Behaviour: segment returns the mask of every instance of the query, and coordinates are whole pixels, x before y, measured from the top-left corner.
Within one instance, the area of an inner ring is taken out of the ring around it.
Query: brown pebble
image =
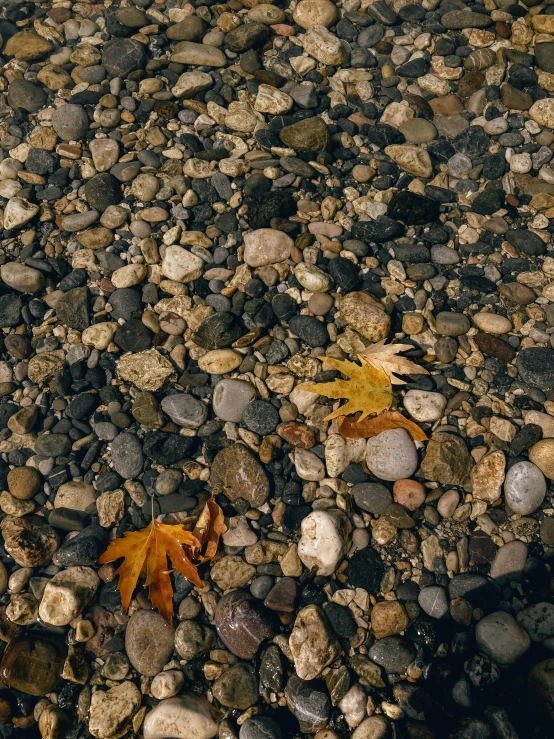
[[[478,347],[486,356],[492,357],[506,364],[512,361],[516,355],[516,351],[512,346],[502,339],[483,332],[479,332],[473,337]]]

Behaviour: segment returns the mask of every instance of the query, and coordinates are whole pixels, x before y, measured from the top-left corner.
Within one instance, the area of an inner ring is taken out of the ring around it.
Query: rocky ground
[[[533,0],[422,0],[306,0],[267,4],[252,0],[155,0],[22,2],[6,0],[0,6],[0,493],[2,547],[0,573],[0,738],[289,739],[316,735],[317,739],[535,739],[551,736],[554,719],[554,506],[554,226],[554,5]],[[122,612],[114,564],[96,564],[111,538],[147,526],[153,513],[163,522],[192,524],[212,492],[229,525],[215,559],[200,568],[203,589],[174,574],[174,626],[167,625],[139,587],[127,613]],[[341,404],[304,388],[338,377],[325,358],[353,359],[368,346],[384,339],[413,346],[406,356],[429,371],[394,387],[397,407],[432,439],[417,443],[401,428],[362,440],[345,440],[327,416]]]

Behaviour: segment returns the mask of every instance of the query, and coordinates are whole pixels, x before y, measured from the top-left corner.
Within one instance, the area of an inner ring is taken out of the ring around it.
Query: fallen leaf
[[[390,379],[392,384],[406,384],[404,380],[397,378],[395,374],[409,375],[414,374],[429,374],[426,369],[408,359],[397,355],[401,352],[415,349],[412,345],[404,344],[393,344],[385,345],[384,340],[371,346],[359,355],[373,366],[384,371]]]
[[[219,538],[227,529],[224,522],[224,515],[222,510],[211,497],[204,507],[203,511],[198,520],[193,533],[200,542],[200,550],[195,557],[198,561],[203,562],[210,560],[215,554],[217,550]]]
[[[125,532],[123,537],[112,540],[107,549],[98,560],[101,565],[123,558],[123,562],[116,571],[119,576],[118,590],[120,591],[123,611],[128,609],[134,589],[141,574],[145,577],[145,584],[148,588],[150,601],[168,623],[172,622],[173,605],[172,601],[173,589],[168,568],[168,557],[174,568],[188,580],[201,588],[203,586],[193,559],[203,563],[215,555],[220,534],[226,530],[221,509],[213,500],[209,500],[204,508],[194,532],[186,531],[182,525],[171,525],[160,523],[154,519],[144,530]],[[202,555],[201,551],[205,544],[207,548]]]
[[[389,379],[384,371],[373,366],[363,359],[361,365],[351,361],[325,357],[325,363],[347,376],[348,380],[337,379],[331,382],[304,386],[303,389],[336,399],[345,398],[348,402],[327,416],[325,420],[331,419],[361,411],[360,421],[372,413],[379,413],[383,410],[389,409],[393,400],[392,387]]]
[[[358,421],[357,418],[348,418],[344,417],[338,419],[338,426],[339,432],[343,437],[352,439],[369,438],[377,435],[385,431],[400,428],[405,429],[410,435],[414,441],[429,441],[428,437],[418,425],[405,417],[399,411],[387,411],[387,410],[374,417]]]

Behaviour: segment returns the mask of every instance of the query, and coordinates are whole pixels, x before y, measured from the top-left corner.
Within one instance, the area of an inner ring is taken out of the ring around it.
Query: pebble
[[[319,677],[325,667],[335,660],[340,651],[338,643],[330,629],[327,620],[318,605],[309,605],[298,612],[289,641],[291,651],[293,656],[296,673],[300,679],[309,681]]]
[[[190,693],[186,693],[176,697],[161,700],[147,716],[143,726],[144,739],[163,739],[169,735],[177,739],[211,739],[217,734],[218,726],[215,710],[207,700]]]
[[[403,399],[403,403],[405,408],[413,419],[419,422],[433,422],[438,420],[443,416],[447,402],[446,398],[438,393],[412,389],[407,391]]]
[[[92,600],[99,585],[100,581],[94,570],[88,567],[69,567],[55,575],[48,581],[44,589],[38,612],[41,619],[46,623],[56,626],[63,626],[68,624],[76,618]]]
[[[141,704],[141,694],[137,687],[131,682],[125,681],[105,691],[98,690],[92,694],[90,706],[89,731],[95,737],[99,739],[106,739],[121,732],[125,732],[129,729],[131,720]]]
[[[508,470],[504,483],[504,491],[507,505],[516,513],[527,515],[534,512],[542,503],[546,494],[547,487],[544,475],[538,466],[529,461],[522,461],[515,464]]]
[[[328,575],[333,573],[348,548],[348,537],[351,527],[345,516],[340,511],[313,511],[303,519],[301,526],[302,535],[298,544],[298,555],[303,563],[310,569],[315,567],[318,575]]]
[[[125,649],[131,663],[136,670],[141,674],[152,677],[160,672],[167,662],[174,646],[174,634],[173,630],[158,613],[152,611],[138,610],[130,618],[125,634]]]
[[[224,643],[234,654],[242,659],[252,659],[263,641],[271,637],[275,632],[273,623],[256,602],[245,593],[237,590],[223,597],[219,602],[215,615],[215,623],[219,636]]]
[[[522,579],[528,554],[528,546],[523,542],[515,540],[507,543],[503,546],[499,548],[491,564],[490,571],[490,576],[499,582],[504,583],[510,581],[519,581]]]
[[[530,646],[530,639],[526,632],[521,628],[510,614],[501,611],[497,611],[486,616],[477,624],[476,633],[476,639],[478,644],[494,661],[503,666],[512,664],[527,652]]]
[[[415,446],[408,433],[402,428],[383,432],[367,441],[366,463],[373,474],[380,479],[391,481],[410,478],[417,468],[418,460]]]

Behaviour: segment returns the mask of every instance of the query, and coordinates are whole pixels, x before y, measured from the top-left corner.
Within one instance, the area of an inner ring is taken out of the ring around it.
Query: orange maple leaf
[[[373,437],[385,431],[400,428],[405,429],[410,435],[414,441],[425,441],[429,438],[418,425],[405,417],[399,411],[384,411],[376,416],[358,421],[359,413],[354,417],[342,417],[338,419],[338,425],[339,433],[345,438],[351,438],[356,439]]]
[[[171,561],[173,568],[180,572],[186,579],[202,588],[202,583],[193,559],[201,563],[211,559],[216,552],[219,536],[226,531],[221,509],[211,498],[205,505],[194,532],[186,531],[182,525],[170,525],[161,523],[153,519],[147,527],[139,531],[125,532],[123,537],[112,540],[107,549],[98,560],[101,565],[123,558],[123,562],[115,572],[120,576],[117,589],[121,592],[122,610],[127,611],[140,574],[143,574],[152,606],[159,611],[165,620],[171,624],[173,609],[172,599],[173,591],[167,559]],[[201,553],[205,544],[207,549]]]

